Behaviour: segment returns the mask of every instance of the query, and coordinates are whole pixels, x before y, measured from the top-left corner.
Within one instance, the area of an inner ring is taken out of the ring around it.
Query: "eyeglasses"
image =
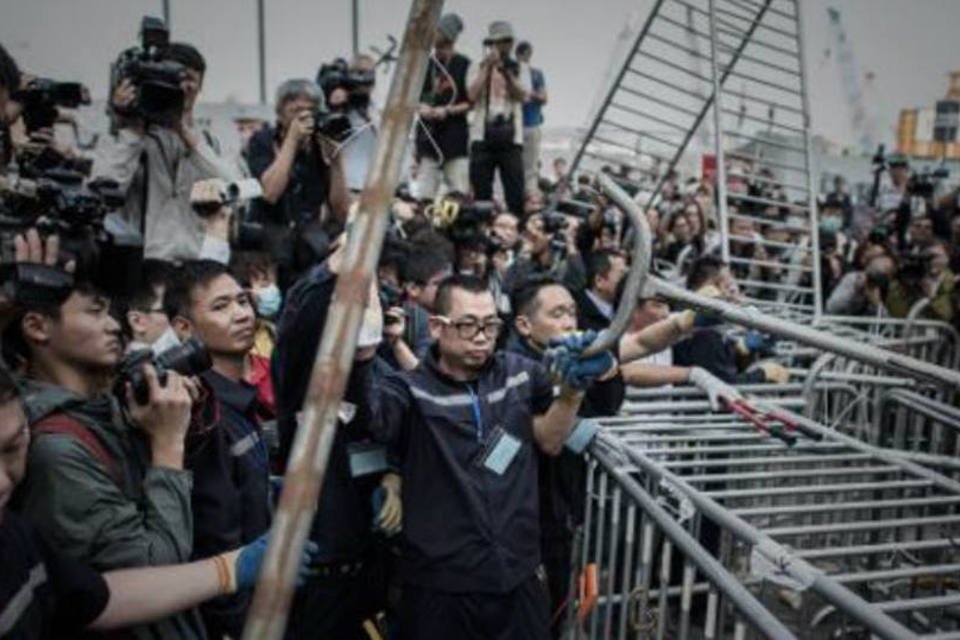
[[[455,320],[442,316],[436,316],[439,321],[448,326],[453,327],[460,339],[469,340],[475,338],[481,331],[488,338],[493,339],[497,337],[502,329],[504,323],[499,319],[495,318],[486,320],[482,322],[474,318],[468,318]]]

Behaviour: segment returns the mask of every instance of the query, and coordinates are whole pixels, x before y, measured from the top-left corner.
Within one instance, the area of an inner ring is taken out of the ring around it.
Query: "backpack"
[[[95,460],[101,464],[118,487],[122,487],[124,474],[119,460],[112,456],[99,439],[87,426],[77,419],[64,412],[56,412],[46,416],[32,425],[31,430],[33,434],[67,435],[79,443]]]

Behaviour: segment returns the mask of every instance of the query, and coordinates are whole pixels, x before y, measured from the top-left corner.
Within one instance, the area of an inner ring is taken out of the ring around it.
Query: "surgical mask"
[[[254,290],[256,302],[257,310],[260,316],[267,318],[274,318],[278,313],[280,309],[282,298],[279,288],[276,284],[270,284],[265,287]]]
[[[163,353],[174,347],[178,347],[181,343],[176,333],[172,327],[168,327],[151,346],[151,349],[156,356]]]
[[[830,233],[836,233],[842,228],[842,221],[839,217],[830,216],[819,219],[819,226],[820,230]]]

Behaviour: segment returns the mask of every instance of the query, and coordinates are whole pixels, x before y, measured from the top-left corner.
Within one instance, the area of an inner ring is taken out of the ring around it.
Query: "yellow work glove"
[[[394,473],[386,473],[381,481],[381,486],[384,490],[383,503],[377,516],[377,526],[390,535],[399,531],[402,525],[402,506],[401,493],[402,481],[400,476]]]

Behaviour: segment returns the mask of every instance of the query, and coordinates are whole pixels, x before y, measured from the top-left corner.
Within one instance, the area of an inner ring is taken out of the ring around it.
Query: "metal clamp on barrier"
[[[580,418],[564,444],[565,448],[575,454],[580,455],[589,447],[600,428],[599,424],[595,420],[587,418]]]

